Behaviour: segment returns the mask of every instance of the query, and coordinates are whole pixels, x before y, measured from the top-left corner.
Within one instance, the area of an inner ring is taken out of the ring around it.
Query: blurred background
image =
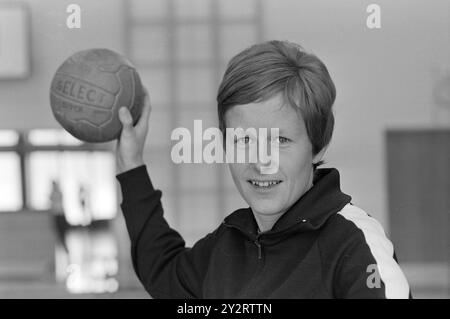
[[[0,1],[0,298],[149,298],[137,280],[131,265],[129,241],[120,209],[120,190],[115,178],[114,143],[88,144],[80,142],[63,131],[52,115],[49,103],[49,88],[54,72],[69,55],[86,48],[103,47],[123,53],[135,64],[152,99],[153,108],[145,157],[154,184],[163,191],[162,201],[169,224],[181,233],[189,246],[217,227],[224,217],[245,204],[237,192],[225,164],[173,164],[170,155],[172,130],[177,127],[193,128],[193,119],[203,119],[203,128],[217,125],[215,95],[227,62],[233,55],[254,43],[271,39],[289,40],[300,44],[325,62],[337,87],[337,99],[335,105],[336,126],[332,142],[325,159],[326,165],[340,169],[343,191],[352,195],[354,203],[379,220],[395,245],[398,259],[410,283],[414,297],[422,298],[450,298],[450,2],[446,0],[350,0],[344,1],[322,0],[69,0]],[[366,26],[367,8],[373,2],[381,7],[381,28],[371,30]],[[81,7],[81,28],[68,29],[66,8],[73,2]]]

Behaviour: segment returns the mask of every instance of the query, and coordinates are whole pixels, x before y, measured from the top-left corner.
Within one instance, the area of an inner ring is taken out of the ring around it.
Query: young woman
[[[275,136],[269,135],[265,141],[256,141],[254,136],[244,135],[234,140],[236,147],[248,148],[251,143],[265,143],[279,153],[277,169],[269,174],[262,173],[264,166],[272,164],[261,161],[229,164],[236,187],[249,206],[231,213],[218,228],[199,241],[191,248],[186,248],[182,237],[168,225],[164,218],[160,200],[161,192],[154,189],[144,164],[142,154],[147,132],[150,109],[148,98],[140,122],[133,128],[130,115],[124,107],[120,112],[123,129],[117,148],[119,179],[123,194],[122,208],[132,244],[132,257],[136,273],[150,295],[155,298],[408,298],[410,294],[408,284],[395,259],[393,247],[379,223],[362,210],[351,204],[351,197],[340,190],[339,174],[336,169],[317,169],[331,139],[334,125],[332,109],[336,94],[334,85],[325,65],[315,56],[306,52],[299,46],[288,42],[271,41],[252,46],[235,56],[230,62],[222,80],[217,97],[220,128],[225,136],[227,128],[277,128],[280,133]]]

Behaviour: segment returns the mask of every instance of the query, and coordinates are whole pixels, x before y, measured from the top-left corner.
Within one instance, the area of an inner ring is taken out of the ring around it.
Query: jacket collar
[[[313,186],[284,214],[280,217],[271,230],[261,234],[261,236],[271,236],[288,233],[291,231],[302,231],[313,230],[321,228],[331,215],[335,214],[351,201],[351,197],[340,190],[340,179],[338,170],[333,168],[327,168],[325,169],[317,169],[314,176]],[[224,225],[239,229],[248,236],[253,237],[257,236],[257,224],[250,207],[243,209],[239,209],[224,219]]]

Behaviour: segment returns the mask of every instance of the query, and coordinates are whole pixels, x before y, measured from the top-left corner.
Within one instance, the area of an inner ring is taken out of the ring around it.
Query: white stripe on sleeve
[[[398,264],[393,257],[394,255],[394,249],[392,243],[386,236],[381,224],[375,219],[371,217],[361,209],[348,203],[339,213],[341,215],[346,219],[354,223],[363,233],[367,244],[376,262],[380,276],[385,285],[386,298],[391,299],[409,298],[409,285],[403,273]]]

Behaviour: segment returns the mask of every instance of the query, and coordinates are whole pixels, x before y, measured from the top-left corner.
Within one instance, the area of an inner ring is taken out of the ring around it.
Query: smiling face
[[[312,185],[313,177],[313,161],[319,160],[323,152],[313,156],[311,143],[308,136],[304,122],[300,115],[292,106],[284,104],[281,94],[277,94],[266,101],[235,106],[228,110],[225,115],[226,126],[232,128],[240,127],[244,129],[255,128],[258,132],[259,128],[266,128],[269,134],[266,142],[268,146],[277,147],[279,152],[278,172],[271,174],[261,174],[261,167],[265,165],[259,161],[255,163],[231,163],[229,167],[234,181],[241,195],[251,208],[256,218],[269,219],[273,216],[277,219],[293,205]],[[279,137],[270,136],[271,128],[279,128]]]

